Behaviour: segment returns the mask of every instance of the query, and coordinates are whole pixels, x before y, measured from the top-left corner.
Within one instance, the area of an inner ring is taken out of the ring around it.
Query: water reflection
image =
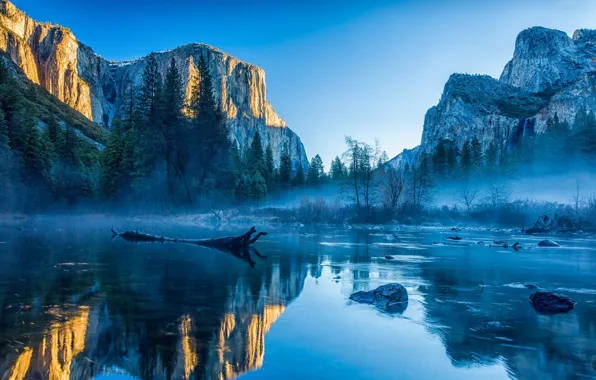
[[[399,234],[400,242],[388,242],[384,233],[327,230],[320,234],[277,233],[261,244],[262,252],[269,257],[254,267],[230,255],[193,246],[110,243],[108,231],[81,231],[74,228],[45,233],[40,231],[11,237],[10,233],[1,234],[0,257],[0,379],[85,379],[107,374],[117,374],[135,378],[208,379],[228,380],[259,370],[272,354],[265,342],[289,316],[295,321],[313,320],[332,299],[341,302],[330,323],[341,326],[356,308],[345,300],[351,292],[370,289],[387,282],[399,282],[407,288],[410,298],[408,309],[396,320],[373,311],[367,315],[367,331],[404,322],[440,339],[441,355],[450,368],[465,370],[503,366],[512,379],[564,379],[596,376],[596,291],[593,283],[596,261],[593,251],[581,249],[592,243],[564,242],[579,248],[565,251],[502,251],[485,247],[435,247],[429,244],[442,238],[435,233],[405,232]],[[527,303],[529,292],[522,283],[531,281],[544,288],[566,288],[579,303],[573,313],[555,316],[539,316]],[[342,339],[324,330],[339,330],[330,325],[321,325],[316,339],[296,344],[322,344]],[[394,363],[376,364],[380,377],[387,378],[397,374]],[[357,341],[358,347],[383,344],[390,350],[403,336],[376,342]],[[160,231],[172,236],[208,236],[212,232],[194,231]],[[291,365],[292,351],[284,358],[283,370],[301,371]],[[340,330],[345,339],[358,339],[354,332],[347,328]],[[423,334],[410,337],[423,346],[428,338]],[[339,289],[332,294],[322,291],[326,283]],[[303,292],[306,283],[315,283],[316,290]],[[332,355],[341,356],[343,348],[336,344]],[[290,307],[299,297],[303,307]],[[406,364],[426,366],[427,358],[420,358],[421,363]],[[395,260],[384,260],[384,255],[393,255]]]
[[[45,378],[50,379],[87,379],[98,375],[115,374],[138,378],[207,379],[231,379],[262,367],[265,355],[265,335],[291,302],[300,294],[310,265],[303,257],[290,257],[253,268],[241,260],[195,247],[108,244],[97,234],[88,235],[84,245],[72,244],[76,233],[58,240],[37,234],[3,245],[2,260],[11,265],[0,282],[0,295],[4,298],[0,315],[0,369],[3,379]],[[27,262],[38,263],[27,268]]]

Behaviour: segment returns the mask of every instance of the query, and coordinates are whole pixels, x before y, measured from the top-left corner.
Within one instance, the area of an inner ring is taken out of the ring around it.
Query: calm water
[[[554,379],[596,378],[596,241],[558,239],[564,248],[509,250],[479,246],[437,246],[431,244],[455,233],[436,231],[397,231],[398,240],[392,240],[390,232],[323,229],[318,232],[304,228],[295,231],[268,228],[272,234],[257,244],[265,260],[254,256],[254,266],[229,254],[204,248],[172,244],[128,244],[121,239],[111,240],[110,224],[124,230],[131,223],[86,219],[27,222],[19,232],[16,225],[0,227],[0,379],[107,379],[153,378],[248,379]],[[352,304],[347,297],[356,290],[367,290],[388,282],[399,282],[407,288],[411,300],[403,315],[389,316],[366,305]],[[528,304],[529,291],[522,286],[525,282],[566,293],[579,303],[569,315],[539,316]],[[148,232],[194,238],[242,233],[244,228],[212,232],[195,228],[135,224]],[[473,241],[501,239],[534,246],[537,241],[500,233],[457,232]],[[385,255],[395,255],[393,262],[383,259]]]

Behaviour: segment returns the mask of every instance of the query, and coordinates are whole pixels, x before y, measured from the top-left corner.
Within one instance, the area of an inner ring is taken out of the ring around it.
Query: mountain
[[[7,0],[0,0],[0,49],[6,52],[32,82],[38,84],[89,119],[109,129],[113,119],[119,116],[127,101],[130,89],[139,85],[148,57],[126,62],[108,61],[97,54],[89,47],[78,41],[70,30],[62,26],[34,21]],[[172,50],[155,53],[160,72],[163,76],[173,57],[183,77],[187,96],[191,93],[191,88],[198,75],[195,65],[201,56],[205,57],[214,81],[215,96],[226,116],[231,135],[241,149],[248,147],[258,129],[265,145],[271,143],[274,154],[274,161],[278,165],[282,148],[288,144],[295,169],[301,162],[305,169],[308,163],[305,151],[300,139],[276,113],[266,98],[265,73],[262,69],[237,59],[209,45],[193,43]]]
[[[517,37],[513,57],[506,65],[500,79],[479,75],[453,74],[446,83],[439,103],[427,111],[419,151],[425,154],[431,154],[441,140],[451,140],[460,151],[466,142],[478,139],[484,152],[493,143],[504,155],[524,137],[543,134],[547,131],[549,119],[556,117],[572,126],[579,110],[596,112],[596,31],[582,29],[575,32],[571,38],[565,32],[539,27],[532,27],[521,32]],[[394,161],[402,160],[399,155]]]

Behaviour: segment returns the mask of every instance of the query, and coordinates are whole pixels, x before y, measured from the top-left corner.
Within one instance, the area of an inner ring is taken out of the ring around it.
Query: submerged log
[[[255,263],[252,261],[250,253],[253,253],[259,257],[264,259],[267,257],[262,255],[255,249],[251,246],[260,238],[269,234],[266,232],[260,232],[255,235],[257,229],[253,226],[249,231],[244,234],[237,236],[232,236],[219,238],[201,239],[184,239],[153,235],[136,231],[129,231],[119,232],[113,228],[111,230],[113,235],[112,238],[120,237],[128,242],[163,243],[177,243],[193,245],[211,248],[228,253],[247,262],[254,267]]]

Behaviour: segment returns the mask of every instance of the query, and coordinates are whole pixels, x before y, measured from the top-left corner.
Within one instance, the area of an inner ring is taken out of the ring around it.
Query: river
[[[88,218],[42,218],[0,228],[0,379],[128,379],[135,378],[260,379],[549,379],[596,378],[596,239],[585,237],[552,237],[561,248],[537,248],[538,237],[517,236],[505,231],[491,231],[403,228],[287,228],[259,226],[271,233],[255,245],[264,258],[241,259],[221,251],[181,244],[130,244],[119,238],[111,239],[110,227],[141,229],[146,232],[186,238],[209,237],[243,233],[248,228],[234,227],[218,230],[168,224]],[[388,315],[369,306],[350,302],[348,296],[355,291],[371,289],[390,282],[399,282],[408,290],[409,302],[404,314]],[[578,303],[571,313],[551,316],[538,314],[528,302],[528,283],[571,296]],[[495,241],[520,242],[523,248],[518,251],[479,244]],[[448,236],[461,236],[460,245],[449,245]]]

